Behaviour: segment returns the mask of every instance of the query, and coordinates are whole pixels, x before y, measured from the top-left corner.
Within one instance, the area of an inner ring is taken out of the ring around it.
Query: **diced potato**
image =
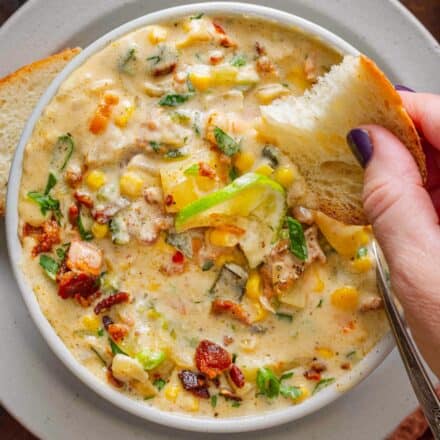
[[[183,24],[183,28],[187,33],[187,37],[175,43],[177,48],[183,48],[199,42],[208,41],[212,39],[212,36],[210,32],[212,25],[209,19],[205,18],[201,18],[196,20],[187,19]]]
[[[342,310],[348,311],[352,311],[356,309],[358,305],[359,301],[359,292],[355,287],[351,286],[344,286],[335,290],[331,295],[331,304],[336,307]]]
[[[259,103],[264,105],[269,104],[275,99],[285,95],[289,94],[289,90],[285,87],[280,84],[277,83],[273,84],[268,84],[264,86],[257,90],[256,95]]]
[[[128,382],[132,380],[136,380],[140,382],[145,383],[150,380],[148,374],[137,360],[125,355],[121,354],[116,354],[113,359],[112,366],[112,372],[115,377],[119,380],[123,382]]]
[[[162,26],[157,25],[153,25],[148,28],[147,32],[148,40],[149,40],[151,44],[156,45],[159,43],[163,42],[167,39],[168,33],[167,29]]]

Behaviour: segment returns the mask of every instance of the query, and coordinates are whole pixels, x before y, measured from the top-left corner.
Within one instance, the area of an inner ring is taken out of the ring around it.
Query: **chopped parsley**
[[[149,144],[151,148],[152,148],[154,152],[159,152],[161,146],[159,142],[155,141],[149,141]]]
[[[134,48],[130,48],[127,52],[125,56],[119,61],[118,68],[121,73],[126,73],[124,74],[132,75],[135,73],[134,71],[136,59],[137,59],[136,54],[136,49]]]
[[[190,20],[196,20],[201,19],[204,15],[203,11],[202,13],[200,13],[196,15],[190,17]]]
[[[162,97],[159,101],[159,105],[163,106],[174,107],[175,107],[184,103],[192,96],[189,94],[169,94]]]
[[[104,336],[104,330],[105,329],[102,328],[98,329],[97,334],[98,337],[100,337]]]
[[[62,246],[56,249],[56,253],[59,259],[62,261],[66,258],[67,253],[70,247],[70,243],[63,243]]]
[[[229,170],[229,177],[231,181],[234,181],[239,175],[238,171],[236,167],[232,166]]]
[[[233,353],[232,356],[232,363],[235,363],[237,358],[237,354],[235,353]]]
[[[179,149],[171,149],[165,153],[163,157],[166,159],[177,159],[186,157],[186,155],[182,153]]]
[[[157,55],[153,55],[155,56],[151,56],[147,58],[147,61],[151,62],[154,65],[158,64],[161,60],[161,56]]]
[[[57,172],[63,171],[65,168],[73,153],[74,149],[74,142],[72,137],[70,133],[64,134],[66,135],[59,136],[55,144],[54,149],[53,157],[51,161],[52,168]]]
[[[214,262],[211,260],[207,260],[203,263],[202,267],[202,271],[207,271],[211,269],[214,265]]]
[[[159,391],[163,389],[166,384],[166,381],[160,377],[153,382],[153,384]]]
[[[218,146],[221,151],[228,156],[232,156],[240,151],[240,144],[236,141],[219,127],[214,127],[214,136]]]
[[[331,384],[335,381],[335,378],[323,378],[325,379],[321,379],[316,385],[312,392],[312,395],[320,391]]]
[[[233,408],[237,408],[240,407],[241,403],[239,401],[233,400],[235,401],[232,401],[231,405]]]
[[[292,377],[294,373],[290,372],[284,374],[279,378],[268,368],[260,368],[257,373],[257,377],[256,381],[258,390],[260,395],[263,395],[269,398],[274,398],[280,395],[295,400],[301,396],[302,392],[300,388],[296,386],[288,385],[284,384],[283,381]]]
[[[317,308],[321,308],[324,300],[322,299],[324,298],[321,298],[318,303],[316,307]]]
[[[81,210],[79,213],[77,222],[78,230],[82,239],[86,241],[89,241],[93,239],[93,235],[91,231],[86,230],[83,223],[81,214]]]
[[[217,406],[218,396],[216,395],[212,395],[210,401],[212,408],[215,408]]]
[[[236,55],[231,59],[230,64],[235,67],[242,67],[246,65],[247,63],[246,59],[244,55]]]
[[[57,179],[53,173],[49,173],[48,181],[47,181],[45,189],[43,193],[35,191],[28,192],[27,197],[39,205],[42,214],[45,215],[50,211],[54,214],[58,221],[62,217],[59,200],[53,198],[50,194],[50,192],[57,183]]]
[[[290,314],[278,312],[274,315],[280,320],[285,320],[289,322],[292,322],[293,320],[293,316]]]
[[[51,257],[47,255],[42,254],[39,259],[39,263],[42,268],[43,268],[48,277],[55,281],[56,277],[56,276],[59,269],[59,263],[57,262]]]
[[[289,234],[290,246],[290,250],[296,257],[302,261],[305,261],[308,257],[308,251],[303,229],[302,224],[295,219],[291,217],[287,216],[286,219]]]
[[[281,384],[280,387],[280,394],[284,397],[289,398],[293,400],[295,400],[301,396],[302,392],[300,388],[296,386]]]

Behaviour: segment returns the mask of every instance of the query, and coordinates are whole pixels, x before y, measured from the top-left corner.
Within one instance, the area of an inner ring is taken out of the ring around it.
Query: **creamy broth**
[[[25,151],[19,206],[21,238],[24,250],[22,268],[34,290],[42,311],[73,355],[97,377],[124,393],[161,409],[220,417],[238,416],[298,404],[345,374],[370,351],[388,329],[376,289],[373,263],[369,256],[370,228],[346,226],[295,205],[295,199],[307,189],[294,164],[282,153],[283,146],[270,145],[268,135],[259,130],[259,106],[289,94],[300,95],[342,58],[339,54],[312,38],[274,23],[243,17],[209,17],[202,15],[144,28],[128,34],[91,57],[64,82],[38,122]]]

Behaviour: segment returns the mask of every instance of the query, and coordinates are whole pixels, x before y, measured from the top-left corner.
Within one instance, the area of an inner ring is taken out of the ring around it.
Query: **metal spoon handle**
[[[385,270],[377,243],[373,241],[373,250],[376,258],[377,266],[376,270],[378,287],[383,297],[385,310],[402,359],[413,388],[435,439],[440,440],[440,401],[425,369],[421,361],[420,357],[408,332],[401,315],[397,309],[393,294],[386,280]]]

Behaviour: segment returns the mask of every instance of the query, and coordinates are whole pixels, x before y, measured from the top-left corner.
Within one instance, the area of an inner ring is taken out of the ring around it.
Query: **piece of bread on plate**
[[[338,220],[351,224],[366,224],[367,220],[362,207],[363,170],[354,157],[346,142],[346,135],[351,129],[363,124],[375,124],[382,125],[393,133],[404,143],[415,159],[423,179],[427,179],[425,160],[419,137],[413,123],[402,104],[401,98],[383,72],[369,58],[362,56],[345,56],[341,64],[336,65],[302,96],[288,96],[261,107],[262,123],[258,129],[264,137],[275,143],[297,166],[306,183],[306,192],[297,201],[308,208],[317,209]]]
[[[80,52],[81,48],[68,49],[23,67],[0,80],[0,216],[5,213],[5,199],[10,166],[15,149],[18,143],[26,122],[39,99],[55,77],[75,55]]]

